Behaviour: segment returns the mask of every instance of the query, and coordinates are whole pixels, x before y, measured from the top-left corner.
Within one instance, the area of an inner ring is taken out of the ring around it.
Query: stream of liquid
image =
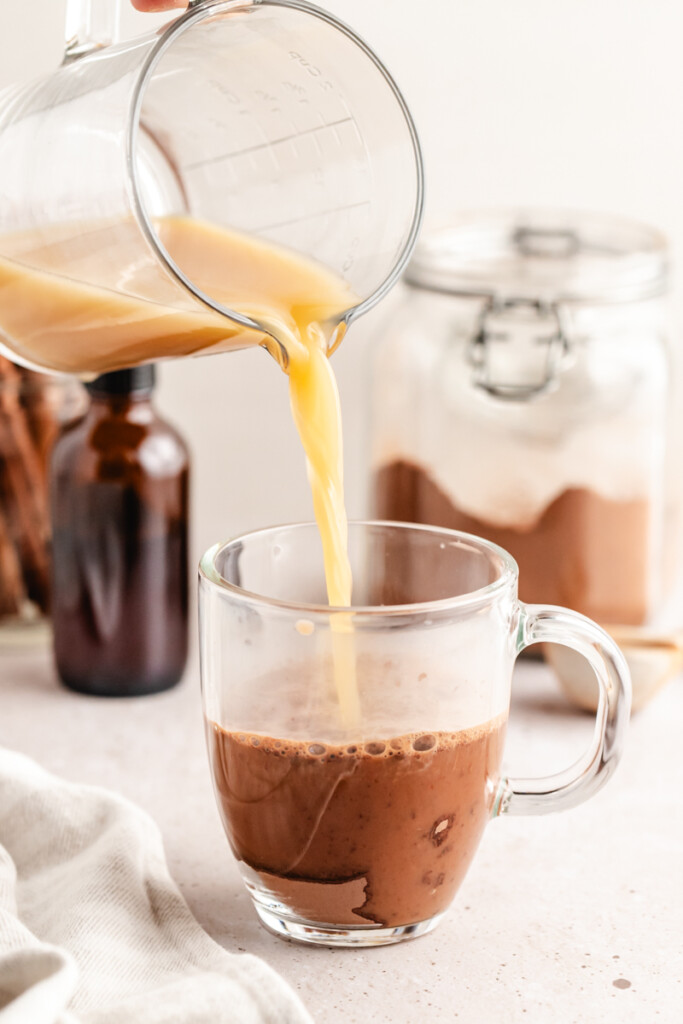
[[[328,600],[333,607],[350,606],[352,583],[347,547],[347,520],[344,503],[342,430],[339,397],[335,376],[327,355],[330,339],[338,328],[341,314],[358,302],[346,284],[327,269],[283,249],[185,217],[160,219],[155,229],[171,257],[192,282],[213,299],[267,326],[269,337],[233,324],[221,315],[190,300],[178,309],[179,291],[175,283],[156,268],[139,262],[139,235],[133,221],[114,221],[79,226],[64,225],[0,240],[0,327],[15,354],[45,369],[87,376],[174,356],[265,344],[288,373],[291,410],[305,453],[315,515],[322,543]],[[357,724],[359,711],[350,616],[338,615],[331,621],[335,677],[342,721],[349,726]]]

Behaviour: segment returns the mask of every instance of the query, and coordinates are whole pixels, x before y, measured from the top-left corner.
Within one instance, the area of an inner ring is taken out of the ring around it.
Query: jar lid
[[[477,213],[462,216],[449,228],[428,235],[418,244],[404,279],[412,286],[457,295],[539,300],[545,303],[615,303],[646,299],[662,294],[668,286],[669,257],[666,237],[656,229],[616,217],[567,211],[538,210]]]

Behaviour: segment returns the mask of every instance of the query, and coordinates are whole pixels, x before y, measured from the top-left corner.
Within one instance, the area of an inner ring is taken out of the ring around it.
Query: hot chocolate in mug
[[[362,522],[349,524],[349,552],[355,582],[352,608],[327,607],[320,538],[313,523],[257,531],[207,551],[200,566],[200,620],[203,700],[210,760],[219,810],[232,849],[261,922],[274,933],[317,945],[368,946],[395,942],[430,931],[447,911],[474,855],[488,819],[505,814],[540,814],[572,807],[593,795],[608,779],[618,762],[630,707],[630,682],[625,662],[613,641],[591,620],[563,608],[521,604],[517,597],[517,565],[501,547],[465,533],[409,524]],[[575,765],[551,777],[519,780],[502,775],[501,766],[514,660],[527,645],[543,642],[561,643],[583,654],[595,672],[601,692],[592,747]]]

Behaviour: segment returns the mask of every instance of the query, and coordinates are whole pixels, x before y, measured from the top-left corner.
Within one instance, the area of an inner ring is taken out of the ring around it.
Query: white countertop
[[[683,1021],[683,743],[683,680],[677,679],[634,718],[623,763],[605,789],[589,803],[566,813],[540,818],[502,818],[489,824],[478,854],[449,914],[433,934],[398,946],[365,951],[313,949],[283,942],[260,928],[223,835],[214,802],[204,748],[197,668],[191,667],[179,689],[154,697],[113,701],[70,694],[56,683],[48,651],[0,651],[0,744],[20,750],[66,778],[106,786],[134,800],[151,814],[163,832],[171,871],[200,923],[226,950],[257,953],[280,972],[300,994],[317,1022],[355,1024],[419,1021],[465,1024],[593,1024],[666,1024]],[[545,666],[526,662],[517,671],[505,766],[514,774],[538,774],[564,766],[582,750],[592,727],[591,719],[568,706]]]

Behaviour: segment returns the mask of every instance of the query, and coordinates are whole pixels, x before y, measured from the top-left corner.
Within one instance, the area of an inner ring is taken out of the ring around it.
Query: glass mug
[[[201,678],[209,755],[218,806],[227,836],[260,920],[271,932],[309,943],[336,946],[371,946],[397,942],[432,930],[447,910],[472,860],[487,820],[502,814],[540,814],[572,807],[593,795],[606,782],[618,762],[630,708],[630,682],[625,662],[613,641],[591,620],[563,608],[521,604],[517,598],[517,565],[501,547],[467,534],[425,526],[376,522],[350,523],[349,546],[354,578],[354,608],[327,608],[319,537],[314,524],[284,526],[253,533],[208,550],[200,565]],[[594,739],[584,757],[562,773],[539,779],[510,779],[500,773],[514,659],[527,645],[543,642],[562,643],[585,656],[601,686]],[[360,711],[357,722],[344,722],[337,695],[340,673],[355,675]]]
[[[268,317],[227,306],[219,299],[226,282],[194,274],[197,246],[210,249],[213,229],[226,229],[274,244],[322,264],[348,283],[351,307],[334,316],[335,324],[346,325],[373,306],[396,281],[412,250],[422,214],[422,163],[415,127],[397,85],[372,51],[342,21],[302,0],[196,0],[163,31],[116,43],[116,0],[68,0],[67,52],[62,66],[37,82],[5,91],[0,100],[0,326],[9,355],[27,364],[57,371],[96,374],[142,362],[141,341],[151,333],[157,340],[156,358],[178,356],[206,348],[207,334],[213,351],[242,347],[269,336]],[[208,228],[190,250],[170,245],[168,219],[189,218]],[[55,328],[69,341],[70,355],[57,352]],[[104,302],[110,313],[105,331],[97,317]],[[331,348],[341,339],[343,329],[330,332]]]

